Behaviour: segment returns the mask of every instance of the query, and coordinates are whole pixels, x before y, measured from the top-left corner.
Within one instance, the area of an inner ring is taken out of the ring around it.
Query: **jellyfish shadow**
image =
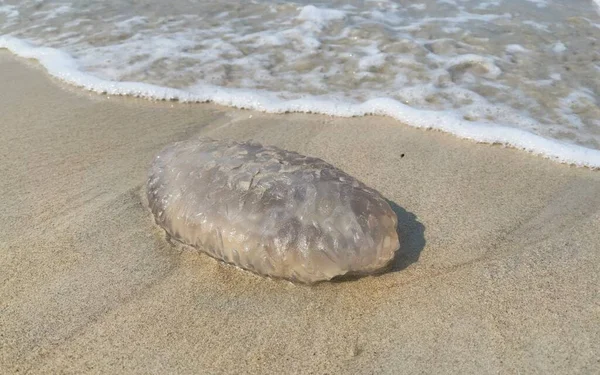
[[[397,229],[400,245],[399,249],[396,251],[395,256],[386,272],[397,272],[402,270],[419,260],[420,255],[426,244],[424,235],[425,231],[425,227],[422,223],[418,221],[416,215],[407,211],[393,202],[388,200],[388,203],[397,216],[398,220]]]

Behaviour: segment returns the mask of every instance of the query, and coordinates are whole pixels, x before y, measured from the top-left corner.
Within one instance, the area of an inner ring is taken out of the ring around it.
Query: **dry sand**
[[[295,114],[276,116],[206,105],[150,102],[91,94],[62,85],[46,76],[39,66],[0,53],[0,368],[2,373],[300,373],[304,374],[377,373],[596,373],[600,372],[600,173],[557,164],[519,151],[459,140],[445,134],[409,128],[389,119],[377,117],[347,119]],[[141,198],[149,162],[164,144],[200,135],[256,140],[322,158],[367,183],[398,205],[403,250],[392,272],[379,276],[309,287],[262,278],[170,244],[154,223]]]

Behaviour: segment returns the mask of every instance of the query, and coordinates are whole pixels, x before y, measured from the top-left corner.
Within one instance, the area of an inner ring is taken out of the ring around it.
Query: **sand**
[[[158,103],[97,95],[72,88],[48,77],[40,67],[2,52],[0,58],[0,368],[3,373],[273,373],[322,374],[477,373],[599,373],[600,367],[600,172],[558,164],[520,151],[455,139],[447,134],[410,128],[390,119],[375,117],[345,119],[300,114],[270,115],[203,104]],[[165,144],[201,135],[242,140],[251,139],[321,158],[374,187],[397,206],[402,248],[392,271],[381,276],[308,286],[264,278],[223,264],[203,254],[172,244],[154,223],[142,197],[149,161]]]

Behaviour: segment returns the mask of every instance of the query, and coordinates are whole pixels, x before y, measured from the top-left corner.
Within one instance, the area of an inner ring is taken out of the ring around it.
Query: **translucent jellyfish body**
[[[241,143],[227,140],[197,139],[173,144],[162,150],[155,158],[150,170],[147,188],[148,201],[157,223],[173,237],[183,243],[199,249],[216,258],[262,275],[308,283],[331,279],[346,274],[368,274],[387,267],[399,246],[396,215],[382,196],[356,179],[320,159],[304,156],[297,153],[255,143]]]

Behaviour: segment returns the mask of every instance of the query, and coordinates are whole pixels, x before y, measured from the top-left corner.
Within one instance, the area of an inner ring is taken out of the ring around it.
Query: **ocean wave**
[[[344,117],[375,115],[389,116],[413,127],[445,131],[459,137],[485,143],[506,145],[527,151],[559,162],[600,169],[600,151],[545,138],[513,127],[466,121],[452,111],[432,111],[415,109],[390,98],[372,99],[362,103],[353,104],[314,98],[283,100],[273,93],[200,85],[190,90],[177,89],[136,82],[120,82],[105,80],[81,71],[73,58],[60,50],[44,47],[35,47],[24,41],[3,35],[0,39],[0,48],[4,48],[23,58],[34,59],[44,66],[49,74],[70,84],[101,94],[131,96],[156,100],[177,100],[183,102],[211,102],[222,105],[271,113],[304,112]]]
[[[600,87],[600,65],[593,43],[600,38],[599,18],[587,9],[550,0],[519,2],[507,0],[479,1],[423,0],[419,3],[387,0],[350,2],[334,0],[309,5],[290,1],[240,3],[234,1],[162,2],[128,5],[116,0],[85,2],[49,1],[45,2],[0,0],[0,46],[24,57],[37,59],[54,77],[95,92],[183,102],[207,102],[274,113],[305,112],[342,116],[386,115],[416,127],[436,129],[481,142],[509,145],[562,162],[591,167],[600,167],[600,109],[597,98]]]

